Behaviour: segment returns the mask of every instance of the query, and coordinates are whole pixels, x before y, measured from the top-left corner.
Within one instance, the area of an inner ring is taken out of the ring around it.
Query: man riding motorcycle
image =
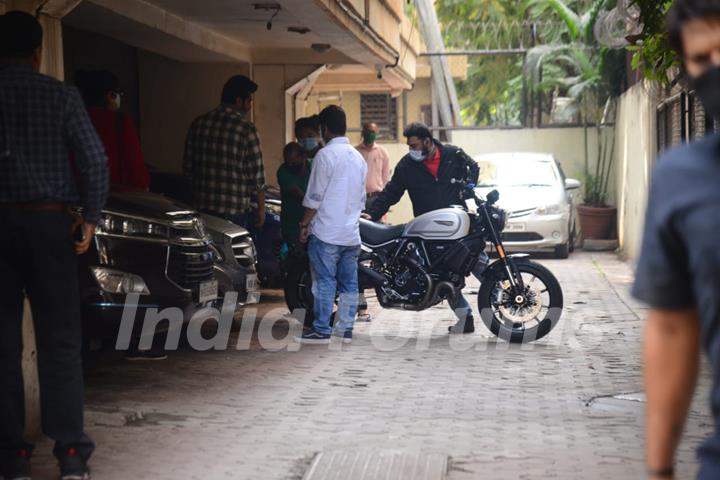
[[[461,149],[451,145],[444,145],[434,139],[428,127],[421,123],[411,123],[404,130],[403,134],[406,138],[410,150],[399,162],[391,179],[382,192],[378,194],[362,217],[377,221],[388,212],[389,208],[398,202],[407,190],[410,197],[415,217],[431,211],[456,205],[464,205],[462,193],[462,183],[476,184],[479,176],[479,168],[476,162]],[[458,319],[457,324],[449,328],[450,333],[474,333],[474,320],[470,305],[461,293],[450,305]],[[479,279],[489,260],[484,251],[472,273]]]

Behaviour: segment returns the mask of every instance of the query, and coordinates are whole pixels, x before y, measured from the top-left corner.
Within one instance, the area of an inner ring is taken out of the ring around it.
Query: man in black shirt
[[[699,450],[701,465],[699,478],[703,480],[720,479],[720,433],[717,429],[720,421],[720,201],[720,138],[716,135],[672,151],[658,160],[650,192],[643,243],[633,294],[650,305],[645,334],[645,379],[647,395],[646,430],[648,477],[652,479],[674,479],[673,463],[691,401],[697,375],[700,344],[705,348],[713,369],[715,379],[711,399],[716,431]],[[671,11],[668,22],[671,41],[681,56],[692,87],[701,100],[709,117],[720,117],[720,0],[678,0]]]
[[[451,145],[443,145],[433,138],[428,127],[420,123],[412,123],[403,130],[410,151],[399,162],[391,179],[368,207],[364,217],[377,221],[385,215],[391,206],[397,203],[407,190],[416,217],[431,211],[464,204],[461,181],[476,185],[479,174],[479,168],[476,162],[461,149]],[[474,333],[474,321],[468,301],[461,295],[450,305],[458,318],[457,324],[449,328],[450,333]],[[473,273],[478,279],[489,260],[484,252]]]

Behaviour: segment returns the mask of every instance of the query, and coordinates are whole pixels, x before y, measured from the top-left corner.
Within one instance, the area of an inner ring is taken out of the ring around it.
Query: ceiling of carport
[[[127,44],[163,55],[184,62],[231,62],[236,60],[231,56],[212,51],[164,32],[159,29],[137,22],[130,18],[120,15],[109,9],[89,1],[83,1],[69,14],[63,18],[63,23],[79,29],[87,30],[114,38]]]
[[[268,31],[265,25],[276,11],[255,9],[254,4],[278,3],[259,0],[148,0],[153,4],[188,20],[206,26],[240,42],[254,47],[269,48],[310,48],[312,43],[323,43],[322,39],[312,31],[306,34],[300,34],[286,31],[288,27],[307,27],[290,13],[281,7],[278,13],[272,21],[272,30]]]

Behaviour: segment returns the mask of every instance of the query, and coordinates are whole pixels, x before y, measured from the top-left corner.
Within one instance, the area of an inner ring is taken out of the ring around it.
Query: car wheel
[[[577,237],[576,228],[573,226],[570,236],[569,243],[569,252],[571,253],[575,251],[575,245]]]
[[[569,257],[570,249],[570,244],[571,242],[569,238],[566,243],[559,245],[555,246],[554,253],[555,257],[559,259],[566,259]]]

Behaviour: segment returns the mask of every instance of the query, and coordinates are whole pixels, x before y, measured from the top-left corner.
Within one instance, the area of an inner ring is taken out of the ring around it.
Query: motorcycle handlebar
[[[475,191],[476,184],[472,183],[468,183],[466,180],[452,178],[450,181],[451,184],[458,184],[462,186],[466,194],[468,199],[474,199],[478,206],[479,206],[486,201],[478,197]]]

